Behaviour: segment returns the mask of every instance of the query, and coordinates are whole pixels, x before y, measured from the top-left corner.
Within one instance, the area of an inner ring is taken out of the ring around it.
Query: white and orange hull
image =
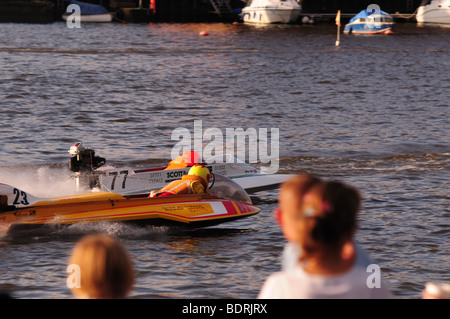
[[[389,35],[393,34],[393,32],[392,27],[385,27],[385,28],[377,30],[351,30],[353,31],[344,30],[343,34],[352,34],[350,33],[357,34],[366,34],[364,35],[379,34]]]

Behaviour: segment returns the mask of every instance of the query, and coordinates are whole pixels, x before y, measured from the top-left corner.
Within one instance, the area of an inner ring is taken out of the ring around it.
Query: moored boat
[[[421,4],[417,10],[416,17],[417,22],[420,23],[446,24],[450,24],[450,0],[424,0]]]
[[[249,6],[242,8],[241,17],[244,23],[259,23],[263,24],[280,23],[295,23],[300,15],[301,13],[301,5],[295,0],[252,0]]]
[[[374,10],[370,11],[366,10],[362,10],[350,20],[348,24],[345,25],[344,30],[345,34],[393,34],[394,19],[387,13],[381,10]]]
[[[68,5],[67,10],[62,16],[63,20],[67,21],[70,16],[75,13],[75,14],[79,13],[80,22],[90,22],[99,23],[112,22],[113,18],[113,13],[108,12],[106,8],[103,6],[101,0],[99,4],[94,4],[82,2],[74,0],[70,0]],[[76,11],[72,12],[71,5],[76,5],[80,9],[80,13]]]
[[[97,192],[53,198],[38,198],[29,193],[10,185],[0,184],[0,229],[5,233],[17,232],[45,227],[69,225],[80,223],[121,222],[142,226],[151,225],[174,225],[192,228],[210,226],[250,216],[259,213],[260,209],[253,205],[247,193],[235,183],[223,177],[216,180],[215,186],[210,188],[210,192],[202,194],[174,195],[161,197],[129,196],[106,192]]]

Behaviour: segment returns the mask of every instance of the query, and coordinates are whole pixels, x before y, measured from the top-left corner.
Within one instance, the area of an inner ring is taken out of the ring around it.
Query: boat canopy
[[[246,202],[251,204],[252,202],[249,196],[243,188],[235,182],[222,175],[213,173],[210,183],[211,183],[210,188],[210,192],[216,196],[222,198],[226,198],[241,202]]]
[[[74,0],[70,0],[68,4],[74,4],[79,6],[80,8],[80,14],[83,15],[92,15],[103,14],[108,13],[108,12],[104,6],[103,7],[101,0],[99,5],[95,4],[94,4],[82,2]]]
[[[356,15],[350,20],[350,23],[357,21],[359,19],[368,19],[369,16],[376,15],[380,14],[378,15],[385,17],[389,17],[391,16],[387,13],[381,10],[375,10],[372,12],[365,10],[363,10]]]

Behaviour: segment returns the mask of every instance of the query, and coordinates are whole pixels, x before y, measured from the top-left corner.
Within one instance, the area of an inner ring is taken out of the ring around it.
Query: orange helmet
[[[196,164],[200,162],[201,158],[199,154],[195,151],[185,151],[182,156],[182,159],[184,163],[192,164]]]
[[[209,182],[210,176],[210,171],[203,165],[195,165],[189,170],[188,175],[192,175],[200,177],[203,179],[205,185],[207,186]]]

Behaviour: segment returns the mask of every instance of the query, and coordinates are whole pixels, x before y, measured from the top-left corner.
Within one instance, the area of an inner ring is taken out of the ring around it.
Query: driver
[[[189,170],[188,174],[183,176],[180,180],[173,181],[161,189],[157,191],[151,191],[149,197],[156,197],[172,195],[181,194],[199,194],[207,192],[208,185],[210,177],[210,173],[208,169],[204,165],[196,164]]]
[[[185,151],[182,156],[177,156],[175,159],[170,162],[168,166],[165,170],[185,168],[200,163],[201,159],[200,155],[195,151],[192,151],[188,150],[190,151]]]

